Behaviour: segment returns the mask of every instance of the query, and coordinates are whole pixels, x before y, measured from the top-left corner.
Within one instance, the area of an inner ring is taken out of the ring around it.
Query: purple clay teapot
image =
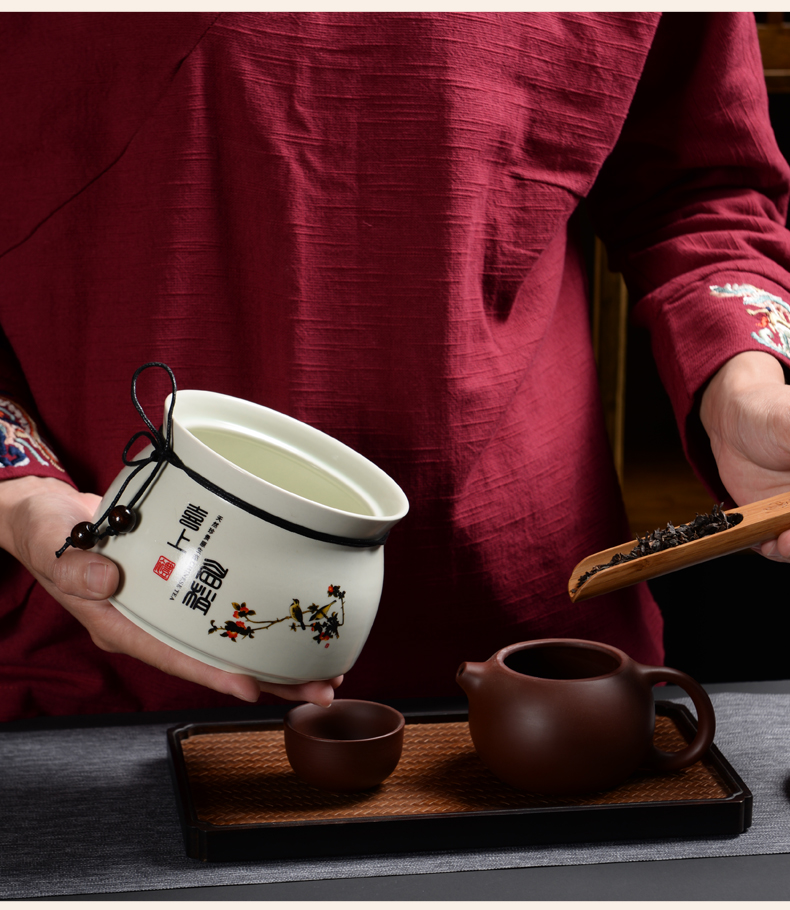
[[[658,771],[676,771],[701,759],[711,745],[715,731],[715,714],[707,692],[687,674],[671,668],[642,665],[617,648],[594,642],[571,639],[545,639],[509,645],[482,663],[466,662],[459,667],[456,679],[468,696],[470,733],[479,758],[499,778],[518,789],[552,796],[577,796],[618,786],[642,765]],[[651,686],[663,680],[679,685],[691,696],[698,715],[698,731],[691,744],[674,753],[661,752],[652,744],[656,716]]]

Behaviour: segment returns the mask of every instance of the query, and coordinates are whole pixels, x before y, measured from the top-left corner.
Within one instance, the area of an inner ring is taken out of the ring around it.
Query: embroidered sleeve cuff
[[[71,481],[57,457],[40,433],[36,424],[29,414],[20,404],[0,395],[0,481],[26,475],[53,476],[71,484]]]

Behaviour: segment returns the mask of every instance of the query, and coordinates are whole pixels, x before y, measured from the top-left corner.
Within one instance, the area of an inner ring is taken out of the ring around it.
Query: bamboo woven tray
[[[292,772],[283,747],[281,720],[186,725],[168,730],[169,756],[187,854],[200,860],[223,861],[487,848],[535,844],[740,834],[751,824],[752,794],[714,745],[704,761],[675,773],[638,772],[617,789],[572,799],[545,798],[523,793],[499,781],[478,759],[469,736],[465,713],[454,711],[433,715],[406,714],[403,756],[394,774],[375,790],[354,794],[326,793],[301,782]],[[665,750],[679,749],[694,736],[695,720],[686,707],[669,702],[656,702],[656,745]]]

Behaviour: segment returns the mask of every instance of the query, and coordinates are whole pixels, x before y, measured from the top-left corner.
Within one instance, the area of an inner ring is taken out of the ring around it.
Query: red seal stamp
[[[160,556],[153,570],[155,574],[166,580],[169,579],[175,567],[175,563],[163,556]]]

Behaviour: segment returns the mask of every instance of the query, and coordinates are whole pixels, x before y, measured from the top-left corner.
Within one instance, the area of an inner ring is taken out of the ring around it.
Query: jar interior
[[[362,495],[341,479],[289,447],[273,444],[261,438],[226,428],[211,426],[190,425],[189,430],[196,438],[224,458],[246,471],[282,489],[317,503],[347,512],[364,515],[375,515],[374,511]]]

